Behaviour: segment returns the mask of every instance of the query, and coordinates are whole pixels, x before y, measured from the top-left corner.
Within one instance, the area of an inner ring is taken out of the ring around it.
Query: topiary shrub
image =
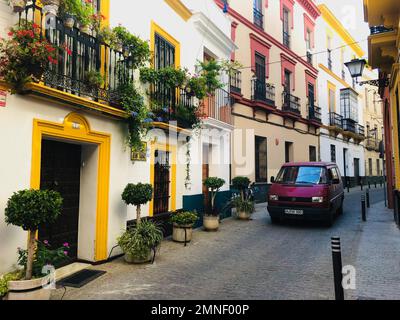
[[[232,184],[233,188],[238,190],[240,191],[242,200],[244,200],[244,191],[249,188],[250,183],[251,183],[250,179],[246,177],[239,176],[232,179]]]
[[[211,194],[211,210],[212,214],[216,214],[215,211],[215,199],[217,194],[220,189],[225,184],[225,180],[217,177],[210,177],[206,179],[203,184],[207,187]]]
[[[153,193],[153,187],[149,184],[145,184],[140,183],[136,184],[128,184],[125,188],[122,194],[122,200],[128,205],[132,205],[136,206],[137,210],[137,223],[140,224],[141,222],[141,206],[151,201]]]
[[[54,223],[61,212],[63,199],[58,192],[47,190],[23,190],[13,194],[7,203],[5,210],[5,221],[8,225],[10,224],[22,227],[24,230],[29,232],[29,237],[27,258],[26,267],[26,280],[30,280],[32,277],[32,269],[35,251],[36,250],[35,237],[37,231],[41,225]]]

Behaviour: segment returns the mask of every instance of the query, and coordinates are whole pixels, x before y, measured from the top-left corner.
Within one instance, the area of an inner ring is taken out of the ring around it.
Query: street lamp
[[[364,59],[354,59],[349,62],[345,63],[345,64],[349,71],[352,78],[357,80],[355,82],[361,86],[366,85],[368,85],[380,87],[385,87],[389,86],[389,80],[388,78],[384,79],[371,80],[367,81],[358,82],[358,77],[362,77],[363,71],[367,63],[368,62]]]

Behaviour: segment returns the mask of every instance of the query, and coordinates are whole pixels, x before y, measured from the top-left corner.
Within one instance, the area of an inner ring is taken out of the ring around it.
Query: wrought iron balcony
[[[330,126],[336,127],[342,129],[343,129],[343,117],[339,114],[332,112],[330,112],[329,115],[330,122]]]
[[[258,28],[263,29],[263,16],[262,12],[257,9],[258,8],[253,8],[254,23]]]
[[[283,45],[287,47],[288,48],[290,48],[291,41],[290,40],[290,35],[289,33],[284,31],[283,34]]]
[[[200,110],[202,118],[210,118],[230,124],[234,123],[232,122],[231,106],[231,101],[229,92],[223,89],[217,89],[214,94],[210,95],[202,101],[201,106],[201,110]]]
[[[230,88],[231,92],[239,94],[241,94],[241,88],[242,84],[241,71],[237,70],[232,70],[230,76]]]
[[[308,119],[311,120],[319,122],[321,122],[321,108],[313,104],[311,106],[309,101],[307,105],[308,110],[307,115],[308,113]]]
[[[307,62],[312,65],[313,63],[313,56],[311,52],[309,51],[307,51]]]
[[[265,103],[271,106],[275,106],[275,86],[271,84],[265,82],[258,79],[253,79],[252,82],[252,100],[255,101],[260,101]]]
[[[283,92],[282,97],[283,95],[283,99],[282,110],[288,112],[296,113],[300,115],[301,113],[301,111],[300,98],[297,97],[286,92]]]
[[[42,8],[37,5],[37,1],[29,2],[24,11],[19,13],[19,23],[22,24],[26,21],[32,21],[41,26],[43,34],[50,43],[57,45],[66,44],[71,51],[71,55],[65,54],[61,55],[59,63],[55,65],[50,64],[44,74],[42,81],[47,86],[67,93],[104,103],[105,102],[113,105],[119,108],[118,103],[118,89],[119,85],[133,79],[133,70],[129,67],[130,61],[130,57],[119,51],[114,50],[108,45],[100,41],[98,37],[91,35],[81,31],[77,28],[68,28],[64,26],[64,21],[58,17],[53,16],[51,21],[42,11]],[[95,87],[86,81],[88,72],[97,72],[102,74],[104,85]]]
[[[191,128],[199,116],[197,113],[196,104],[196,98],[191,94],[180,88],[176,88],[172,89],[168,88],[162,83],[156,83],[151,85],[150,94],[151,106],[151,110],[154,114],[152,120],[159,122],[163,122],[167,123],[172,122],[177,122],[178,127],[187,128]]]
[[[328,49],[328,66],[329,70],[332,70],[333,67],[332,54],[331,50]]]
[[[357,133],[360,137],[361,136],[365,137],[365,127],[359,124],[356,124],[356,135]]]
[[[366,148],[371,151],[374,151],[379,150],[379,144],[378,139],[369,137],[368,139],[367,137],[366,144]]]
[[[357,125],[357,124],[354,120],[346,118],[347,119],[343,119],[343,130],[346,131],[351,132],[357,134],[358,134]]]
[[[388,28],[383,25],[377,25],[379,26],[374,26],[370,27],[370,31],[371,35],[374,35],[383,33],[390,32],[394,30],[393,28]]]

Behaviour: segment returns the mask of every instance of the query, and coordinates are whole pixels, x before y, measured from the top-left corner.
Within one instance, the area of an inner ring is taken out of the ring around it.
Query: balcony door
[[[285,7],[283,10],[283,43],[286,47],[290,47],[290,43],[289,26],[289,9],[288,11]]]
[[[291,72],[287,70],[285,70],[284,75],[284,89],[285,93],[290,94],[291,90]]]
[[[308,84],[308,91],[309,109],[309,115],[310,119],[313,119],[315,116],[315,89],[313,84],[309,83]]]
[[[255,73],[256,79],[255,90],[255,94],[256,98],[263,100],[265,99],[266,95],[266,60],[265,56],[262,55],[257,52],[255,54]]]
[[[154,215],[165,213],[169,212],[170,186],[170,153],[166,151],[156,150],[155,153],[154,176],[154,207],[153,211]]]

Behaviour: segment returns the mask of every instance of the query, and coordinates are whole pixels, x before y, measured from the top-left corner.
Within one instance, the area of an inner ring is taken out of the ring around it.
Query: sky
[[[357,41],[363,41],[359,44],[367,54],[368,50],[368,43],[366,39],[368,38],[370,32],[369,31],[368,24],[364,22],[363,0],[317,0],[316,3],[319,4],[326,4],[333,13],[338,19],[345,27],[353,37]]]

